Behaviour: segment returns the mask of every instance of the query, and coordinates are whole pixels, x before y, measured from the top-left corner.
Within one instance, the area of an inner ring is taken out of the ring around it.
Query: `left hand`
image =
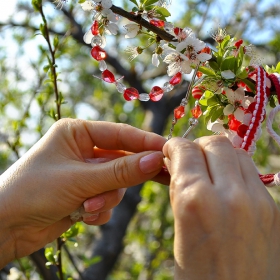
[[[162,137],[153,133],[145,132],[127,125],[104,122],[94,122],[77,120],[63,119],[54,124],[43,138],[36,144],[19,160],[1,176],[0,187],[0,251],[5,250],[7,254],[0,256],[0,266],[15,258],[25,256],[37,250],[58,237],[72,225],[69,215],[81,206],[86,199],[94,197],[100,201],[101,208],[95,213],[99,213],[94,223],[101,224],[108,221],[111,214],[110,209],[118,204],[124,193],[123,189],[146,181],[156,177],[162,168],[163,162],[162,148],[166,140]],[[87,159],[91,159],[97,156],[113,159],[107,162],[95,164],[87,163]],[[91,211],[93,204],[89,204],[87,210]],[[161,175],[157,179],[166,181]],[[94,147],[104,150],[99,150]]]

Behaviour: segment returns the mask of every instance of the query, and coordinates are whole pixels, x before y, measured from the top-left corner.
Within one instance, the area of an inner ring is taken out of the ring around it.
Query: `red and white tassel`
[[[261,129],[261,123],[265,115],[265,107],[267,102],[266,87],[266,73],[263,68],[259,67],[257,68],[256,91],[256,104],[253,112],[252,117],[249,123],[249,128],[246,133],[244,137],[242,142],[241,147],[242,148],[248,152],[248,154],[252,156],[255,150],[255,144],[257,136],[259,129]]]

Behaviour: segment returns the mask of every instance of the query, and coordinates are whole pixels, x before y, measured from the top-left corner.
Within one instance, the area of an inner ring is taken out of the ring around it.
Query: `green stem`
[[[45,34],[43,34],[47,42],[49,51],[51,55],[51,62],[50,69],[52,73],[53,79],[52,83],[53,81],[54,90],[56,101],[56,110],[57,108],[56,120],[62,119],[61,118],[61,102],[60,100],[57,82],[56,62],[55,57],[55,55],[56,49],[53,49],[51,43],[49,31],[47,21],[44,14],[42,5],[41,4],[39,11],[42,17],[44,23],[45,29]]]

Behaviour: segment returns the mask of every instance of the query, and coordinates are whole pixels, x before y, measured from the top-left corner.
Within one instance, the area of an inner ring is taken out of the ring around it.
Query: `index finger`
[[[145,151],[152,150],[156,150],[161,151],[166,139],[161,136],[154,133],[144,131],[126,124],[115,123],[105,122],[97,121],[99,122],[93,122],[87,121],[85,124],[89,135],[91,139],[95,146],[102,149],[112,150],[123,150],[133,152],[135,153]]]
[[[177,180],[183,183],[181,187],[186,187],[198,182],[203,182],[204,185],[211,185],[212,183],[207,166],[204,154],[199,145],[186,139],[180,138],[173,138],[164,145],[163,150],[164,155],[170,160],[170,168],[171,180]]]

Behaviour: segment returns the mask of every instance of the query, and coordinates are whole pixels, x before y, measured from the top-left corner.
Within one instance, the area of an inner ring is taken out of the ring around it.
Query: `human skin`
[[[166,157],[165,162],[171,175],[170,191],[171,203],[175,219],[175,239],[174,244],[175,266],[175,280],[189,279],[194,280],[208,279],[223,280],[231,279],[246,280],[250,279],[259,280],[280,280],[280,268],[279,264],[280,254],[280,217],[278,208],[258,176],[257,171],[250,157],[242,149],[234,149],[228,139],[222,136],[212,136],[198,139],[193,142],[179,138],[172,139],[165,144],[163,152]]]
[[[98,225],[108,222],[111,215],[111,209],[117,205],[123,197],[125,188],[153,179],[163,183],[168,183],[169,176],[160,172],[163,164],[163,155],[161,151],[166,140],[162,137],[153,133],[145,132],[127,125],[104,122],[95,122],[67,119],[63,119],[54,124],[43,138],[37,143],[20,159],[5,172],[0,178],[0,268],[12,260],[28,255],[54,240],[69,228],[73,222],[68,216],[82,205],[91,214],[83,219],[87,224]],[[101,162],[96,163],[96,158],[102,158]]]

